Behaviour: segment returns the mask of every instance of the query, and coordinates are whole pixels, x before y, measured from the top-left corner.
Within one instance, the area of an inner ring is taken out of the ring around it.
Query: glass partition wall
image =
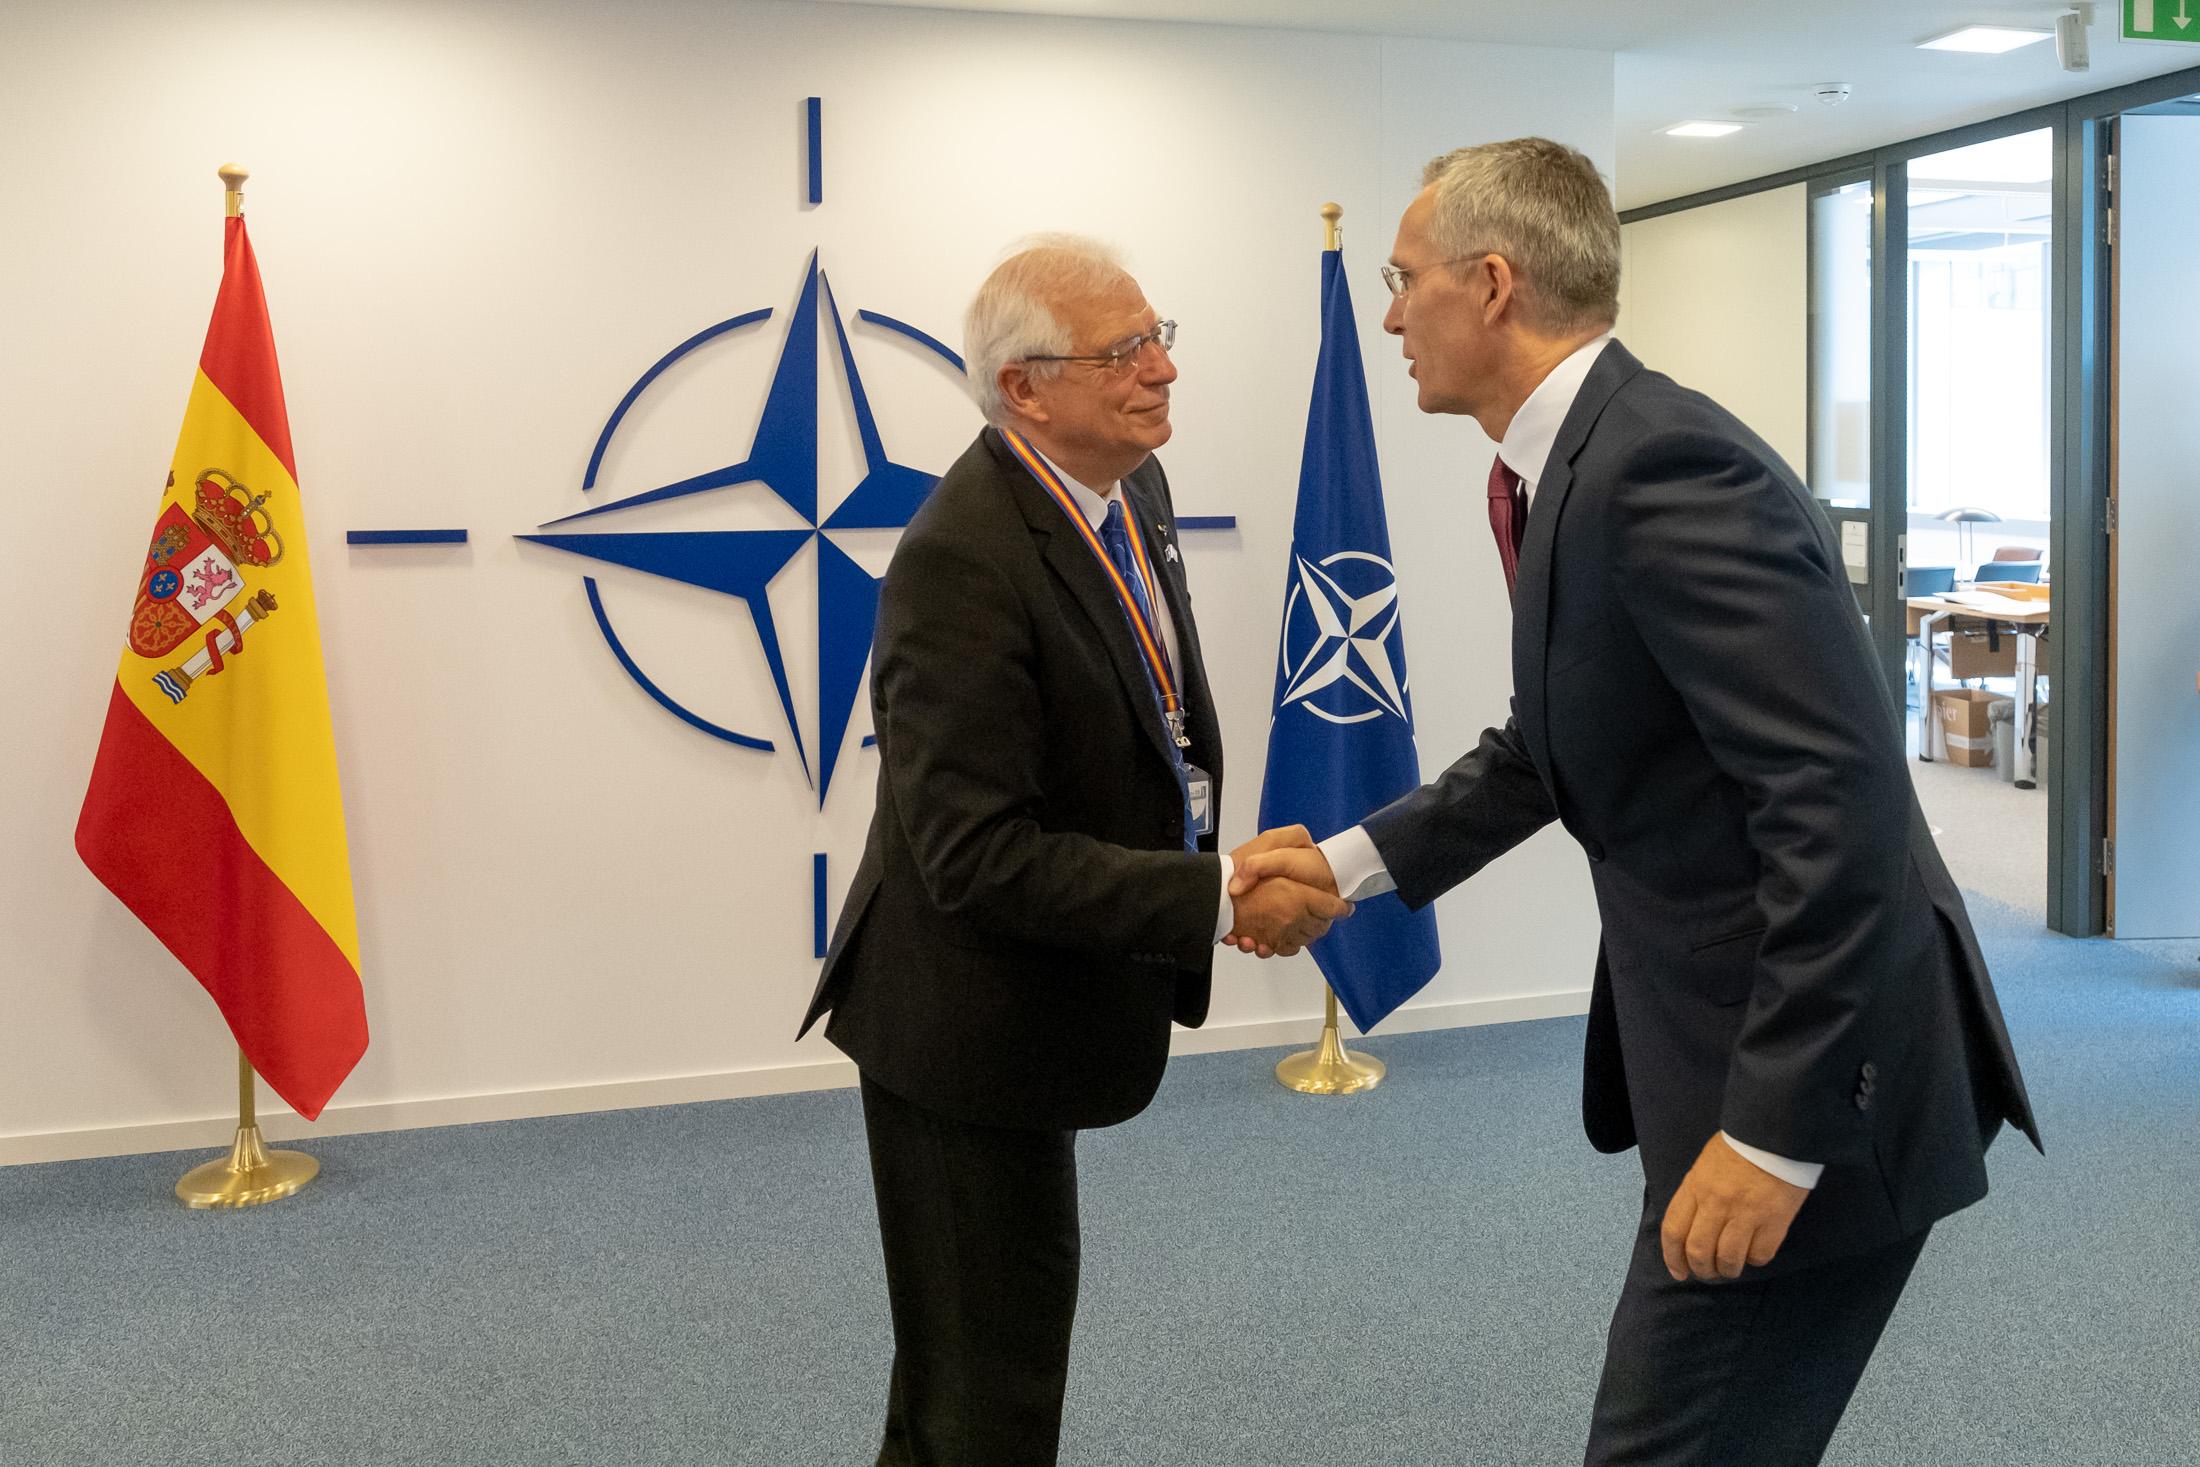
[[[1980,564],[2011,563],[2042,573],[2049,538],[2052,405],[2050,389],[2054,150],[2052,129],[2040,128],[1913,159],[1908,164],[1908,565],[1952,569],[1958,582],[1980,576]]]

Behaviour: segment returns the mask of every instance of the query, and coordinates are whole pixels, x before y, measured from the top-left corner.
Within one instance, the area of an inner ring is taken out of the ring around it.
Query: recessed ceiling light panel
[[[1981,25],[1972,25],[1919,43],[1918,49],[1923,49],[1999,55],[2051,38],[2052,31]]]
[[[1729,122],[1687,121],[1662,130],[1664,135],[1685,138],[1716,138],[1730,135],[1741,130],[1741,124]]]

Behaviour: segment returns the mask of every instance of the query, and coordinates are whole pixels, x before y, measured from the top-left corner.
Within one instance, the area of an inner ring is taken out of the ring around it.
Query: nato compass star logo
[[[1355,724],[1386,716],[1409,719],[1408,684],[1404,676],[1395,570],[1389,561],[1364,551],[1340,551],[1316,563],[1296,555],[1292,588],[1286,607],[1283,649],[1285,687],[1278,709],[1295,704],[1334,724]]]
[[[732,596],[745,602],[759,635],[791,740],[822,807],[869,661],[880,583],[833,541],[833,532],[905,528],[938,477],[893,460],[885,449],[830,282],[812,253],[746,459],[564,516],[521,539]],[[562,528],[634,508],[761,483],[801,517],[802,529],[622,533]],[[774,578],[813,540],[817,547],[818,748],[806,749],[788,681],[783,641],[767,597]],[[819,518],[819,329],[821,304],[830,327],[863,455],[861,479],[829,516]],[[672,349],[635,382],[602,428],[583,478],[583,493],[593,492],[602,463],[631,408],[668,368],[708,342],[765,322],[775,313],[767,308],[720,321]],[[624,646],[610,620],[594,577],[583,577],[589,602],[607,646],[633,680],[664,707],[699,730],[740,746],[770,751],[774,741],[719,726],[682,705],[651,680]],[[960,377],[964,366],[958,354],[918,329],[874,312],[858,311],[856,320],[904,335],[935,354]]]

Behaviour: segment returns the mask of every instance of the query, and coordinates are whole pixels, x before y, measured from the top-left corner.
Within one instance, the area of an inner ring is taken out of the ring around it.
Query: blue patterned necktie
[[[1125,516],[1120,498],[1110,498],[1101,530],[1102,540],[1117,570],[1130,590],[1139,611],[1158,641],[1160,637],[1160,625],[1138,572],[1136,558],[1130,543]]]

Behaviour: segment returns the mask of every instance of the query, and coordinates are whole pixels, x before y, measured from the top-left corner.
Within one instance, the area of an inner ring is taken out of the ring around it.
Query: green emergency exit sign
[[[2194,13],[2193,0],[2122,0],[2122,36],[2125,40],[2200,44],[2200,16]]]

